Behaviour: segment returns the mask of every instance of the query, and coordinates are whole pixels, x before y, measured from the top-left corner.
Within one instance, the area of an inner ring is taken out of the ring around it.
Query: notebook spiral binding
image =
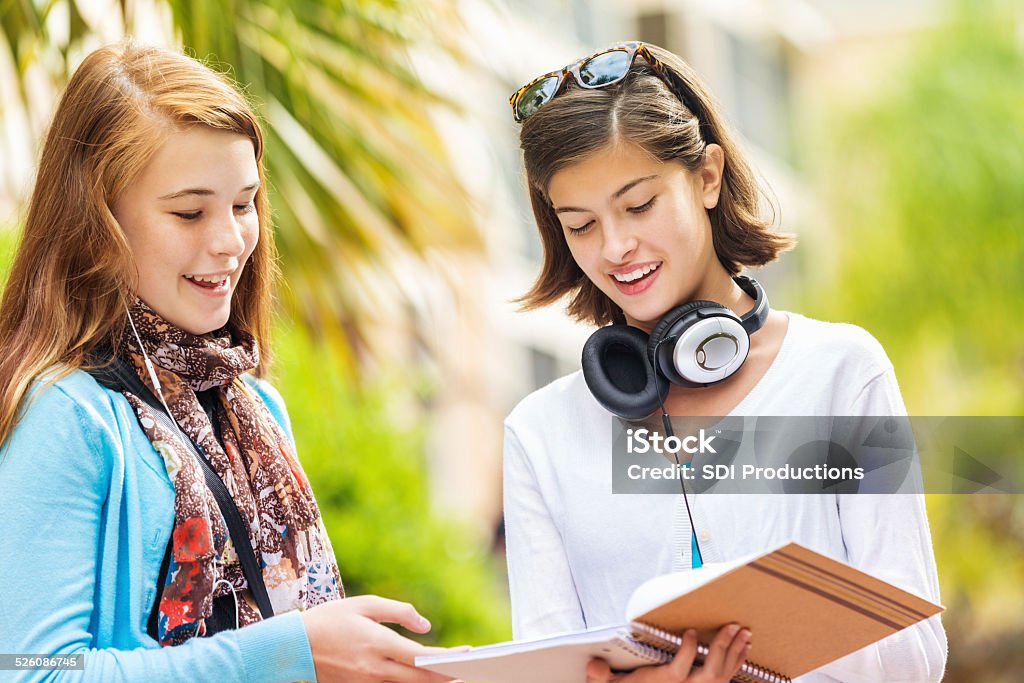
[[[640,643],[656,649],[673,653],[677,651],[682,643],[682,638],[670,632],[642,622],[632,622],[633,638]],[[734,683],[791,683],[791,679],[779,673],[744,661],[737,673],[732,679]],[[698,644],[698,658],[701,662],[709,653],[708,647],[703,644]]]
[[[670,660],[671,656],[662,649],[637,639],[628,631],[624,630],[617,639],[617,646],[623,650],[648,661],[650,664],[663,664]]]

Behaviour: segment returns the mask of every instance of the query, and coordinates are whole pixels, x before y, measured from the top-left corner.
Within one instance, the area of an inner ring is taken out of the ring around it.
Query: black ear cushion
[[[597,330],[588,340],[583,349],[582,366],[585,381],[595,399],[609,412],[626,420],[637,420],[649,416],[667,395],[669,387],[668,380],[654,372],[646,357],[648,337],[642,330],[625,325],[612,325]]]
[[[650,335],[646,352],[651,363],[655,363],[655,350],[660,342],[674,325],[687,315],[699,309],[708,308],[727,310],[723,305],[705,300],[695,300],[676,307],[665,314],[655,327]]]

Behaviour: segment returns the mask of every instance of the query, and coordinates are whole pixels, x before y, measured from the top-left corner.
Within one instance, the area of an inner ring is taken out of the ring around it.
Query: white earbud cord
[[[184,441],[187,449],[191,446],[191,442],[181,429],[170,410],[162,393],[161,386],[153,365],[146,351],[143,343],[135,325],[130,311],[126,305],[128,320],[143,356],[144,363],[157,395],[159,399],[176,430],[176,436]],[[236,589],[230,582],[223,578],[218,578],[213,585],[214,592],[219,583],[223,582],[227,585],[231,592],[233,599],[235,611],[235,629],[239,629],[239,607]]]
[[[178,431],[181,438],[186,438],[173,416],[166,402],[161,390],[161,386],[153,365],[146,351],[143,343],[134,323],[130,310],[127,310],[129,322],[133,333],[138,343],[144,359],[144,364],[153,383],[156,392],[165,410]]]
[[[213,585],[213,590],[216,591],[218,584],[223,583],[230,589],[233,599],[235,611],[235,630],[239,629],[239,608],[238,597],[236,589],[232,583],[223,578],[218,578]]]

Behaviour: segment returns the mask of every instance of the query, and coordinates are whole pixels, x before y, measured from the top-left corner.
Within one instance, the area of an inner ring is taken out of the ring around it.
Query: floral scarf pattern
[[[157,375],[165,402],[179,428],[204,450],[213,469],[225,484],[247,526],[275,614],[309,607],[345,596],[336,560],[308,481],[287,438],[263,402],[239,376],[259,364],[259,351],[252,336],[233,335],[225,328],[203,335],[194,335],[163,319],[138,298],[130,313]],[[125,394],[154,448],[163,459],[175,492],[172,550],[166,583],[160,590],[157,623],[158,641],[167,647],[207,633],[205,621],[212,613],[213,599],[236,591],[239,627],[261,620],[216,500],[204,480],[203,469],[178,436],[157,422],[149,404],[126,390]],[[145,384],[156,394],[134,335],[127,333],[124,356]],[[195,393],[215,389],[216,431]]]

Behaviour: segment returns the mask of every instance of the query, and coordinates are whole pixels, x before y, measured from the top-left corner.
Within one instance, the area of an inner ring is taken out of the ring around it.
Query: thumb
[[[423,646],[421,654],[429,655],[430,654],[452,654],[470,652],[473,648],[468,645],[462,645],[460,646],[449,647],[429,646]]]
[[[606,661],[599,659],[591,659],[586,666],[586,679],[587,683],[609,683],[612,681],[610,668]]]
[[[418,613],[415,607],[410,603],[369,595],[348,599],[361,602],[358,611],[365,616],[378,622],[391,623],[397,624],[416,633],[427,633],[431,628],[430,622]]]

